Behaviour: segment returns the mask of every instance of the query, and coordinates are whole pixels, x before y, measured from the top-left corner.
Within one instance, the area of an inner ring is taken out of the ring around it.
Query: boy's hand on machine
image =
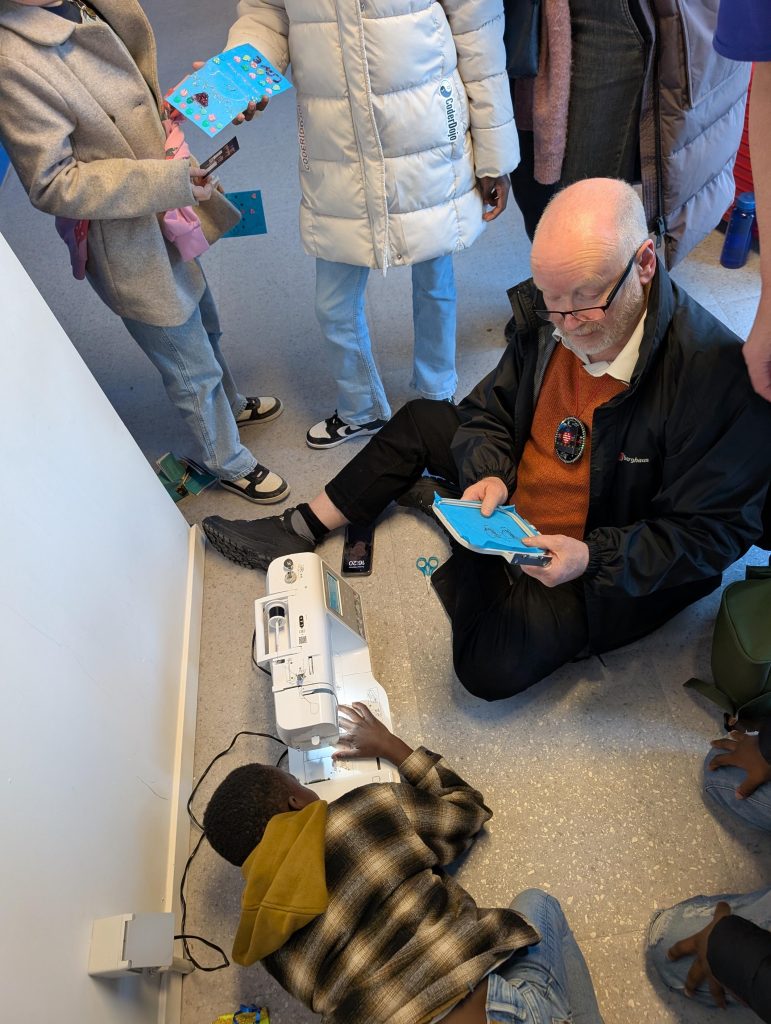
[[[218,178],[211,174],[207,176],[200,171],[200,168],[191,166],[189,170],[192,192],[198,204],[211,198],[212,192],[215,190],[221,191],[221,187]]]
[[[354,702],[351,706],[339,705],[338,711],[340,719],[346,725],[346,732],[340,736],[338,743],[342,749],[335,752],[333,758],[338,759],[372,757],[381,757],[389,760],[398,767],[412,751],[410,747],[388,730],[386,726],[375,717],[367,706],[360,702]]]
[[[239,125],[245,121],[250,122],[257,114],[265,109],[269,101],[265,96],[258,104],[251,100],[246,109],[235,118],[233,119],[232,124]],[[193,70],[200,70],[204,65],[205,61],[194,61],[192,65]]]
[[[463,493],[462,500],[469,501],[482,501],[481,514],[488,518],[498,506],[506,503],[508,499],[508,487],[500,477],[486,477],[467,487]]]

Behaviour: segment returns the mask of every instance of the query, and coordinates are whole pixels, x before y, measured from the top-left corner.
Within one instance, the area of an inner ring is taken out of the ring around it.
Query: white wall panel
[[[32,283],[0,235],[0,828],[0,1002],[3,1020],[43,1019],[48,1013],[61,1024],[155,1022],[160,1000],[158,980],[95,981],[86,975],[91,919],[124,912],[169,910],[169,880],[175,866],[173,845],[187,838],[177,821],[181,767],[192,739],[189,709],[197,671],[201,546],[159,482]],[[72,282],[73,302],[88,284]],[[178,724],[187,721],[188,733],[183,743]]]

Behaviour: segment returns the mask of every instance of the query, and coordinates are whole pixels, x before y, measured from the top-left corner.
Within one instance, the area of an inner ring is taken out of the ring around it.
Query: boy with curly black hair
[[[482,1024],[486,1021],[602,1023],[589,973],[556,899],[535,889],[521,893],[508,909],[483,909],[442,869],[469,848],[491,814],[480,794],[455,774],[438,754],[410,747],[380,723],[363,703],[340,709],[348,728],[336,757],[382,757],[397,765],[403,782],[365,785],[328,804],[281,769],[251,763],[235,770],[216,788],[204,815],[204,830],[214,850],[241,868],[245,881],[241,916],[232,957],[243,966],[261,960],[280,985],[331,1024]]]

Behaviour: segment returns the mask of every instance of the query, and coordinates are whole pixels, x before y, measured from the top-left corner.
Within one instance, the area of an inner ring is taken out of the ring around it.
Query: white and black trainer
[[[244,477],[233,481],[221,479],[218,482],[221,487],[257,504],[273,504],[284,500],[289,494],[289,486],[283,478],[258,463],[252,471]]]
[[[312,449],[330,449],[352,439],[375,434],[386,424],[386,420],[377,419],[361,425],[349,424],[340,418],[336,409],[334,414],[330,417],[313,425],[306,434],[306,444]]]
[[[237,425],[239,429],[247,425],[258,423],[267,423],[277,418],[283,411],[283,403],[277,398],[273,396],[262,396],[258,397],[248,397],[244,408],[236,418]]]

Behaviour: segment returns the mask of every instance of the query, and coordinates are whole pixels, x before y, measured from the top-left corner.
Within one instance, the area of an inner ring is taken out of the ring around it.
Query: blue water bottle
[[[738,196],[727,227],[724,243],[720,259],[722,266],[729,268],[739,268],[745,264],[750,246],[755,213],[755,200],[754,193],[743,193]]]

